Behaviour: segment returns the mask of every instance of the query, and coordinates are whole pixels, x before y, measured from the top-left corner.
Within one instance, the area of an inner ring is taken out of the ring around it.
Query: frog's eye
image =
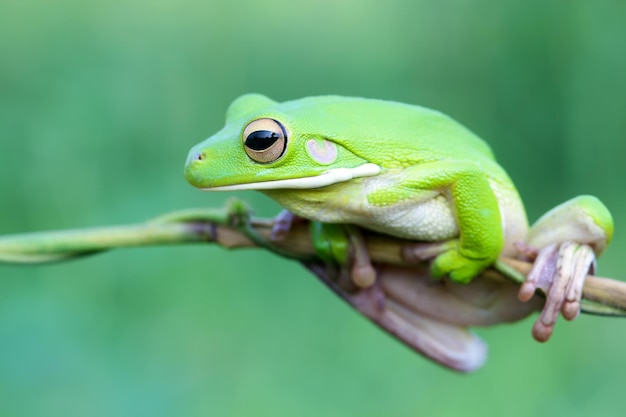
[[[248,124],[244,130],[243,135],[243,142],[245,151],[250,158],[259,163],[270,163],[275,161],[281,157],[286,149],[287,145],[287,134],[285,129],[281,123],[273,119],[265,118],[252,121]]]

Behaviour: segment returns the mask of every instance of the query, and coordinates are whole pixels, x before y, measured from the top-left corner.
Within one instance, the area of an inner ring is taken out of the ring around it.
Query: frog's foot
[[[546,300],[543,309],[532,330],[533,337],[538,341],[543,342],[547,341],[553,332],[560,311],[566,320],[572,320],[579,316],[583,285],[587,275],[594,272],[596,258],[593,250],[589,245],[572,242],[565,242],[560,244],[554,243],[539,250],[532,270],[525,282],[521,287],[518,294],[520,301],[529,301],[538,289],[545,294]]]
[[[433,281],[430,271],[426,266],[415,265],[409,266],[377,265],[378,276],[374,284],[368,288],[350,292],[339,284],[338,271],[329,271],[323,263],[309,263],[305,264],[332,289],[361,313],[414,350],[447,367],[462,372],[471,372],[482,366],[487,357],[487,346],[479,337],[469,330],[470,326],[486,326],[518,320],[537,310],[541,300],[537,299],[530,303],[523,303],[516,300],[517,285],[507,281],[497,282],[480,276],[469,284],[457,284],[448,279]]]
[[[370,287],[375,283],[376,277],[376,271],[373,266],[361,231],[356,227],[347,225],[331,224],[316,222],[311,222],[311,233],[314,246],[318,256],[328,263],[334,264],[338,264],[342,267],[348,267],[350,272],[351,283],[362,289]]]
[[[447,274],[453,281],[466,284],[479,274],[486,268],[494,262],[488,259],[474,259],[460,253],[458,249],[458,240],[450,240],[445,242],[419,243],[411,243],[404,246],[402,250],[402,256],[407,262],[416,263],[424,261],[432,260],[431,267],[432,276],[435,278],[440,278]]]
[[[458,249],[449,250],[442,254],[437,256],[433,262],[431,267],[432,273],[434,277],[440,277],[447,275],[456,282],[463,283],[468,283],[485,269],[492,264],[494,260],[483,258],[475,259],[461,254]]]
[[[439,278],[448,275],[453,281],[466,284],[494,262],[493,260],[482,258],[473,258],[460,253],[458,248],[459,244],[458,240],[450,240],[442,242],[411,243],[403,246],[402,256],[407,262],[418,263],[423,261],[432,260],[431,267],[431,273],[434,278]]]
[[[608,210],[598,199],[592,196],[579,196],[556,207],[540,218],[530,229],[525,245],[531,249],[522,251],[528,258],[533,259],[533,248],[538,248],[533,268],[519,292],[519,299],[523,301],[531,299],[537,289],[543,292],[546,296],[544,308],[533,329],[533,336],[539,341],[547,341],[551,334],[560,311],[566,319],[571,320],[577,317],[580,311],[580,303],[584,282],[587,274],[595,269],[596,256],[599,256],[611,240],[613,232],[612,218]]]

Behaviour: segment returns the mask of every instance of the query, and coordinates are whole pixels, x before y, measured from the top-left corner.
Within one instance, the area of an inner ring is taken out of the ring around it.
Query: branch
[[[543,307],[543,300],[535,296],[529,303],[521,303],[517,298],[517,289],[533,265],[515,259],[501,258],[494,266],[465,286],[446,279],[433,281],[427,264],[411,262],[405,255],[408,241],[363,231],[367,252],[378,269],[375,286],[360,291],[353,286],[344,269],[326,263],[317,257],[310,237],[309,224],[296,222],[284,237],[276,241],[271,240],[274,219],[252,218],[244,203],[235,200],[223,209],[197,209],[174,212],[141,224],[0,236],[0,263],[37,264],[62,261],[120,248],[183,244],[201,244],[214,243],[226,248],[263,248],[287,258],[299,261],[332,290],[373,322],[418,352],[452,369],[465,372],[474,370],[482,365],[486,357],[486,346],[479,338],[467,330],[468,326],[485,326],[518,320]],[[626,283],[608,278],[587,276],[583,292],[583,311],[591,314],[626,316]]]
[[[243,203],[235,201],[222,209],[193,209],[178,211],[139,224],[60,231],[44,232],[0,236],[0,263],[27,264],[37,264],[61,261],[95,254],[114,249],[149,246],[214,243],[228,249],[262,247],[289,258],[302,261],[315,260],[315,251],[311,242],[307,224],[298,223],[279,241],[271,241],[273,219],[248,218],[249,212]],[[586,280],[583,292],[584,299],[626,312],[626,282],[589,275]],[[383,235],[365,233],[366,246],[373,262],[384,264],[414,266],[403,254],[407,241]],[[509,273],[505,270],[492,270],[486,275],[490,279],[511,279],[519,284],[532,267],[531,263],[509,258],[500,258],[503,263],[514,269],[518,273]]]

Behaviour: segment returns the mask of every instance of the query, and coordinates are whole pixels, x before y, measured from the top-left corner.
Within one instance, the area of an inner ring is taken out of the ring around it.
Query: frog
[[[275,200],[295,218],[302,218],[320,225],[345,225],[412,242],[421,242],[431,248],[430,276],[463,285],[473,281],[502,257],[534,260],[534,267],[519,291],[518,300],[529,303],[539,292],[545,296],[543,310],[533,329],[536,340],[545,341],[550,337],[560,311],[567,320],[578,316],[585,277],[595,268],[597,258],[611,242],[614,227],[611,213],[598,198],[588,195],[576,197],[552,209],[530,227],[523,202],[512,180],[498,162],[488,143],[446,114],[421,106],[386,100],[331,95],[315,96],[280,102],[255,93],[238,97],[227,109],[225,127],[189,150],[184,172],[188,183],[204,191],[258,190]],[[375,287],[376,268],[370,268],[369,279],[354,279],[360,288]]]

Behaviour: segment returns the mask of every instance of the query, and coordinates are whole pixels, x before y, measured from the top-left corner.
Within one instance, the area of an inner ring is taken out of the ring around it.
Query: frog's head
[[[323,119],[324,103],[330,97],[321,97],[305,102],[299,100],[285,103],[278,103],[262,95],[249,94],[240,97],[232,103],[227,112],[226,124],[223,129],[191,149],[185,168],[185,176],[192,185],[205,190],[243,190],[308,189],[321,187],[359,177],[379,174],[380,167],[353,153],[322,130],[316,120]]]

